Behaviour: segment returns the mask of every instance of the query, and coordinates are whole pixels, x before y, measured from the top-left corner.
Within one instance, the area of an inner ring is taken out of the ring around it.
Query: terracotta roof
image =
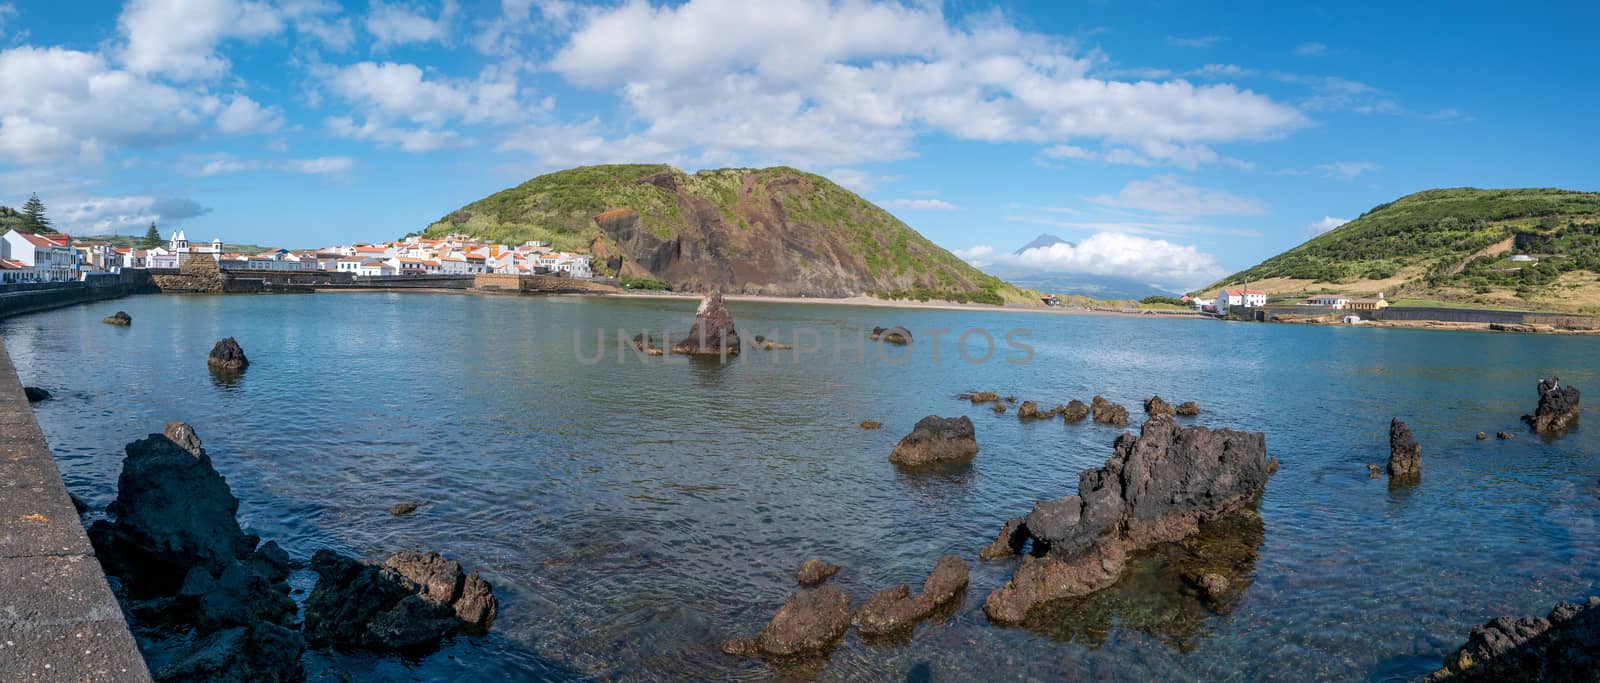
[[[1255,295],[1265,295],[1266,292],[1259,290],[1247,290],[1243,291],[1231,289],[1224,291],[1229,296],[1242,294]]]
[[[20,262],[12,260],[6,260],[0,259],[0,269],[9,270],[23,270],[28,268]]]

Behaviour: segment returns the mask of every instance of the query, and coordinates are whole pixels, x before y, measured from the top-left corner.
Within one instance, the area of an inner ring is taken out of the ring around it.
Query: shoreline
[[[1017,313],[1031,313],[1077,315],[1098,315],[1143,318],[1195,319],[1204,320],[1209,318],[1201,314],[1181,312],[1138,312],[1072,307],[1055,307],[1012,305],[996,306],[985,304],[942,301],[890,300],[861,295],[850,297],[792,297],[767,295],[724,294],[724,300],[733,302],[850,306],[851,307]],[[701,294],[667,292],[622,291],[624,292],[596,294],[586,296],[634,299],[675,299],[698,300]]]

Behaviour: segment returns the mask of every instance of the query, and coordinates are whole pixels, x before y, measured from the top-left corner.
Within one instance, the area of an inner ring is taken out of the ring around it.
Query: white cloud
[[[567,34],[579,15],[579,4],[571,0],[501,0],[501,12],[499,16],[477,22],[477,31],[470,39],[471,45],[484,54],[508,57],[528,52],[523,43],[531,34]]]
[[[1266,207],[1259,200],[1237,196],[1224,190],[1202,188],[1184,184],[1173,175],[1157,175],[1145,181],[1130,181],[1117,195],[1099,195],[1088,199],[1093,202],[1105,206],[1168,214],[1197,216],[1216,215],[1258,215],[1266,212]]]
[[[1191,245],[1180,245],[1168,241],[1115,232],[1095,233],[1077,244],[1064,242],[1026,250],[1019,254],[997,253],[991,246],[981,245],[953,252],[977,266],[1002,265],[1038,272],[1078,273],[1148,279],[1176,289],[1198,286],[1222,276],[1224,272],[1214,257]]]
[[[474,80],[432,77],[416,65],[390,62],[378,63],[368,61],[340,67],[325,67],[315,71],[332,95],[354,106],[362,119],[358,122],[355,116],[333,116],[327,120],[328,129],[337,136],[373,142],[411,152],[427,152],[446,147],[472,144],[472,140],[450,127],[457,124],[514,123],[553,106],[551,99],[526,105],[514,71],[494,66],[484,68]],[[502,148],[516,149],[513,136]]]
[[[949,202],[938,199],[925,198],[923,199],[895,199],[882,202],[881,205],[888,208],[915,210],[946,211],[954,211],[960,208]]]
[[[284,26],[281,15],[269,3],[246,0],[130,0],[119,17],[118,27],[124,41],[120,49],[121,62],[131,71],[138,74],[159,73],[176,80],[213,79],[229,70],[229,61],[215,50],[222,41],[230,39],[252,39],[277,34]]]
[[[216,115],[216,125],[219,132],[231,135],[251,135],[276,133],[283,126],[284,122],[281,109],[274,107],[264,107],[246,96],[236,94],[232,96],[228,104]]]
[[[297,32],[310,36],[326,47],[336,51],[345,51],[354,43],[355,34],[349,18],[338,16],[342,11],[341,6],[332,0],[278,0],[278,7],[284,16],[294,27]]]
[[[1188,146],[1273,138],[1309,124],[1300,111],[1253,92],[1228,85],[1195,85],[1182,80],[1124,82],[1088,76],[1097,57],[1057,38],[1024,32],[992,13],[953,26],[935,5],[807,0],[777,5],[729,0],[694,0],[660,8],[637,2],[585,12],[580,27],[547,66],[577,85],[614,90],[640,128],[632,135],[677,150],[699,149],[705,154],[821,166],[911,157],[914,137],[930,132],[965,140],[1050,143],[1093,138],[1136,148],[1152,142]]]
[[[1325,44],[1318,42],[1307,42],[1297,46],[1294,50],[1294,54],[1298,56],[1306,57],[1322,55],[1326,52],[1328,48]]]
[[[92,196],[75,198],[59,203],[47,206],[57,227],[64,230],[82,235],[97,235],[147,227],[152,222],[160,223],[177,222],[209,213],[210,209],[188,199],[129,195],[104,197]]]
[[[181,170],[188,175],[203,177],[262,170],[273,170],[292,173],[329,176],[343,176],[354,168],[355,160],[349,157],[329,156],[305,159],[267,160],[241,159],[227,155],[212,155],[184,160]]]
[[[382,49],[389,46],[433,42],[447,43],[449,39],[449,27],[458,9],[455,0],[444,0],[436,17],[430,18],[425,7],[400,2],[390,3],[379,0],[373,0],[365,25],[368,32],[374,36],[376,49]]]
[[[14,5],[9,2],[0,2],[0,35],[4,35],[5,25],[9,18],[17,15],[17,11]]]
[[[1196,37],[1183,37],[1167,36],[1167,42],[1171,45],[1180,47],[1199,48],[1207,48],[1212,47],[1221,41],[1221,37],[1214,35],[1208,35]]]
[[[1309,236],[1314,236],[1322,234],[1348,223],[1350,219],[1338,218],[1326,216],[1319,220],[1311,223],[1305,226],[1304,231]]]
[[[349,157],[337,156],[326,156],[309,159],[281,161],[277,163],[275,167],[287,171],[298,173],[320,175],[343,175],[354,168],[355,160]]]
[[[100,55],[59,48],[18,47],[0,52],[0,80],[9,91],[28,95],[0,98],[0,156],[12,162],[37,163],[75,157],[92,161],[119,147],[162,144],[196,136],[220,104],[215,98],[161,84],[130,72],[111,68]]]
[[[1352,180],[1364,173],[1375,171],[1379,169],[1379,165],[1369,162],[1335,162],[1316,166],[1315,169],[1327,177],[1348,180]]]
[[[412,153],[425,153],[448,147],[460,147],[472,144],[473,140],[461,137],[457,131],[387,126],[370,121],[358,124],[351,117],[330,117],[326,122],[329,132],[337,136],[351,139],[374,142],[383,147],[395,148]]]

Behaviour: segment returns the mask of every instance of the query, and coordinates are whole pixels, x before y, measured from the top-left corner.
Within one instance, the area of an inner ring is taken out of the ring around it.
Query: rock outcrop
[[[901,345],[906,345],[912,343],[912,333],[907,329],[899,326],[887,328],[881,327],[875,327],[870,335],[871,340],[892,344]]]
[[[754,346],[759,349],[768,351],[791,350],[794,348],[792,345],[784,344],[763,336],[764,335],[757,335],[753,338]]]
[[[429,650],[459,631],[480,632],[488,628],[497,614],[498,604],[490,585],[475,573],[465,573],[460,565],[435,553],[404,552],[391,555],[382,566],[370,564],[323,549],[314,555],[310,566],[320,577],[305,603],[305,636],[312,645],[386,652],[411,652]]]
[[[957,398],[968,400],[974,405],[1001,401],[1001,397],[996,392],[988,391],[981,391],[964,394],[962,394]]]
[[[827,585],[814,589],[803,589],[790,595],[776,615],[756,638],[739,639],[726,642],[721,647],[729,655],[750,656],[789,657],[821,653],[832,647],[846,632],[850,626],[851,616],[848,597],[836,586]]]
[[[713,291],[703,298],[697,310],[695,321],[688,336],[674,345],[672,351],[678,354],[709,356],[738,356],[741,349],[740,340],[731,315],[725,305],[722,294],[718,291]]]
[[[225,372],[238,372],[248,368],[249,362],[241,347],[233,337],[226,337],[215,344],[208,357],[208,366],[214,370]]]
[[[1174,416],[1174,412],[1173,407],[1157,395],[1144,401],[1144,409],[1147,416],[1154,417],[1159,415]]]
[[[870,637],[899,632],[910,628],[956,598],[967,585],[969,580],[967,564],[960,556],[951,554],[940,557],[918,596],[911,597],[906,583],[876,593],[854,616],[854,624],[861,635]]]
[[[1128,425],[1128,412],[1124,406],[1106,400],[1097,394],[1091,401],[1091,411],[1095,422],[1124,427]]]
[[[664,355],[664,350],[657,346],[654,339],[649,335],[641,333],[635,336],[631,342],[631,347],[636,351],[651,356],[659,356]]]
[[[1546,618],[1530,617],[1518,618],[1503,616],[1473,628],[1465,645],[1446,657],[1443,668],[1424,678],[1426,682],[1459,681],[1593,681],[1600,677],[1600,606],[1600,597],[1591,597],[1582,605],[1567,603],[1558,604]]]
[[[1421,477],[1421,449],[1409,427],[1397,417],[1392,420],[1389,432],[1389,440],[1391,452],[1387,465],[1387,471],[1392,480],[1399,482],[1414,482]]]
[[[1558,434],[1578,422],[1580,407],[1580,392],[1574,387],[1561,385],[1557,377],[1546,380],[1542,379],[1538,386],[1540,396],[1535,412],[1522,418],[1535,432],[1548,435]]]
[[[408,516],[413,514],[420,508],[419,504],[406,502],[407,503],[399,503],[392,505],[389,509],[389,513],[394,516]]]
[[[1018,408],[1017,415],[1019,419],[1028,420],[1042,419],[1051,416],[1049,412],[1041,413],[1036,402],[1032,401],[1023,401]]]
[[[35,403],[50,400],[53,395],[48,391],[38,387],[28,386],[24,386],[23,390],[26,400],[30,403]]]
[[[859,425],[861,429],[868,430],[874,430],[882,428],[882,422],[875,420],[864,420]]]
[[[901,439],[894,448],[889,458],[890,462],[899,465],[913,467],[929,465],[968,465],[979,451],[973,424],[968,417],[947,418],[928,416],[918,422],[911,433]]]
[[[840,571],[841,567],[827,562],[814,559],[804,561],[797,572],[796,578],[799,585],[803,587],[814,587],[823,583]]]
[[[1069,402],[1061,412],[1064,422],[1080,422],[1090,415],[1090,407],[1079,400],[1074,399]]]
[[[1176,406],[1174,410],[1177,416],[1181,416],[1190,417],[1199,415],[1200,411],[1199,405],[1193,401],[1186,401]]]
[[[131,325],[132,320],[130,315],[124,311],[118,311],[112,315],[103,318],[103,323],[119,326],[127,326]]]
[[[305,677],[299,661],[306,647],[299,633],[283,626],[263,622],[247,627],[242,626],[214,632],[198,640],[173,661],[155,672],[155,679],[164,683],[256,683],[266,681],[300,681]]]
[[[991,548],[1031,549],[1010,581],[989,595],[983,608],[993,622],[1019,624],[1033,607],[1051,600],[1090,593],[1117,581],[1130,553],[1157,543],[1180,540],[1197,532],[1201,523],[1241,510],[1257,498],[1278,464],[1266,456],[1265,435],[1199,427],[1180,428],[1171,418],[1163,416],[1146,421],[1138,437],[1126,432],[1115,441],[1114,454],[1103,467],[1081,473],[1078,495],[1041,502],[1018,524],[1009,521]]]

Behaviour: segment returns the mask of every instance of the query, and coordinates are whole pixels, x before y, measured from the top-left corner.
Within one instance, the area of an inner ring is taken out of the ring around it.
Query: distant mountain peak
[[[1073,244],[1057,236],[1048,233],[1040,235],[1012,253],[1015,255],[1020,255],[1031,249],[1048,247],[1058,244],[1067,244],[1072,247]]]

